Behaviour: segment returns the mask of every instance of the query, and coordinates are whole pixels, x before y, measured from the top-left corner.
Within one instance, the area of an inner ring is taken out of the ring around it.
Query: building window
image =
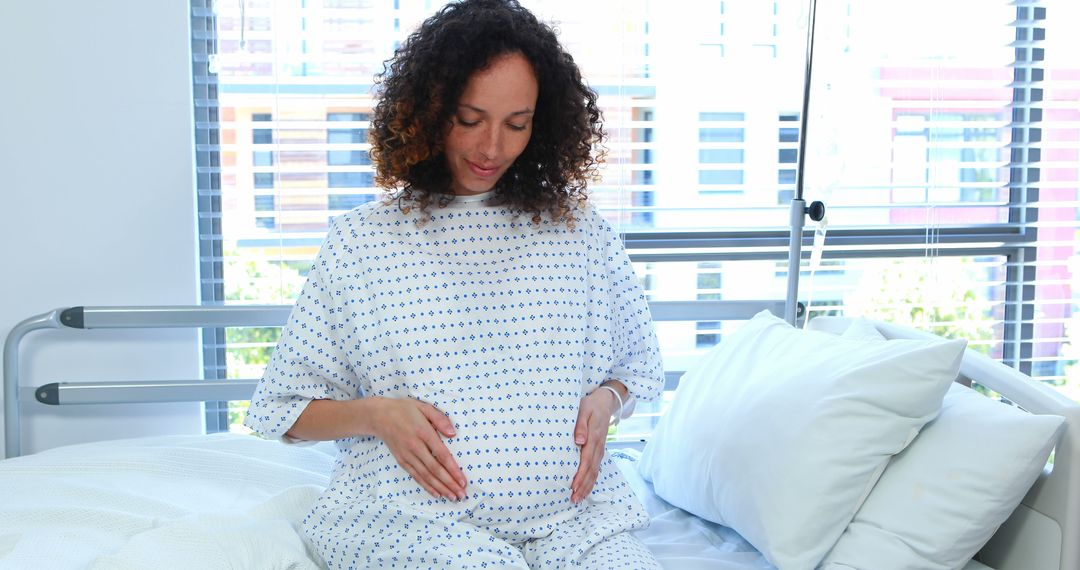
[[[253,144],[271,144],[273,141],[272,129],[257,128],[259,129],[253,129]]]
[[[699,162],[702,164],[742,164],[744,161],[744,151],[741,149],[703,149],[699,151]]]
[[[328,196],[328,210],[350,210],[375,199],[375,196],[371,194],[332,194]]]
[[[256,195],[254,198],[254,203],[255,211],[260,212],[271,211],[275,211],[275,197],[272,195]]]
[[[744,172],[741,170],[699,170],[699,184],[706,185],[740,185],[744,183]]]
[[[256,172],[254,175],[254,187],[257,189],[269,189],[274,187],[274,177],[273,173],[265,172]]]
[[[253,165],[259,167],[268,167],[274,165],[274,157],[272,151],[253,151]]]
[[[699,349],[705,349],[713,347],[720,342],[721,335],[720,334],[721,322],[717,321],[702,321],[697,323],[695,338],[695,346]]]
[[[329,188],[374,188],[374,175],[371,171],[349,169],[345,171],[328,172],[327,183]],[[332,148],[326,152],[327,165],[333,167],[365,167],[371,164],[370,157],[367,151],[353,148],[340,150]],[[327,128],[327,144],[332,145],[357,145],[366,143],[368,132],[367,128],[356,126],[343,128]],[[327,122],[346,122],[359,123],[369,121],[371,116],[367,113],[351,112],[333,112],[327,114]],[[358,195],[332,195],[327,199],[331,209],[350,209],[361,203],[352,198],[342,201],[345,196],[360,196]]]
[[[328,174],[328,188],[372,188],[374,185],[374,174],[371,172],[332,172]]]

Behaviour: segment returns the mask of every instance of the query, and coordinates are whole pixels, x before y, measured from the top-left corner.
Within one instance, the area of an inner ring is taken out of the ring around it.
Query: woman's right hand
[[[453,500],[464,499],[467,481],[461,469],[440,436],[454,437],[456,432],[448,417],[432,405],[412,398],[383,398],[378,410],[375,435],[384,441],[399,464],[426,490],[432,495]]]

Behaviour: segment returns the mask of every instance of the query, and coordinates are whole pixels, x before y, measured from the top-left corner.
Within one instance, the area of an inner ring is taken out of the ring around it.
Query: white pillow
[[[873,324],[863,317],[859,317],[854,319],[845,331],[841,334],[841,338],[852,340],[875,341],[882,341],[886,339],[877,329]]]
[[[1014,510],[1043,469],[1065,423],[1061,416],[1034,415],[992,400],[958,384],[953,384],[944,400],[941,415],[927,426],[907,449],[892,459],[880,480],[824,562],[826,568],[872,568],[876,570],[906,569],[947,570],[961,567],[976,554]]]
[[[683,376],[673,402],[644,449],[640,470],[661,498],[702,518],[733,528],[756,547],[772,564],[785,569],[813,569],[840,537],[891,456],[901,451],[939,410],[943,396],[956,375],[965,345],[964,341],[902,340],[877,343],[843,339],[823,332],[798,330],[764,311],[720,343]]]

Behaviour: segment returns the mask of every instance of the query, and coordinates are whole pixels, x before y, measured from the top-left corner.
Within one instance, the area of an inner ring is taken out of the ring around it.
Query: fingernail
[[[578,444],[582,444],[586,441],[585,440],[584,436],[578,435],[575,438],[575,442]]]
[[[448,435],[452,436],[456,435],[456,430],[455,430],[452,428],[448,430]]]

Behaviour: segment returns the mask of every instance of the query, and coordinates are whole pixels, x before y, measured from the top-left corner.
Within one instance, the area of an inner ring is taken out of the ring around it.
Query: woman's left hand
[[[601,463],[604,455],[610,420],[617,405],[614,397],[607,389],[597,389],[582,398],[574,432],[575,443],[581,447],[581,461],[571,484],[571,501],[576,504],[589,495],[598,477]]]

